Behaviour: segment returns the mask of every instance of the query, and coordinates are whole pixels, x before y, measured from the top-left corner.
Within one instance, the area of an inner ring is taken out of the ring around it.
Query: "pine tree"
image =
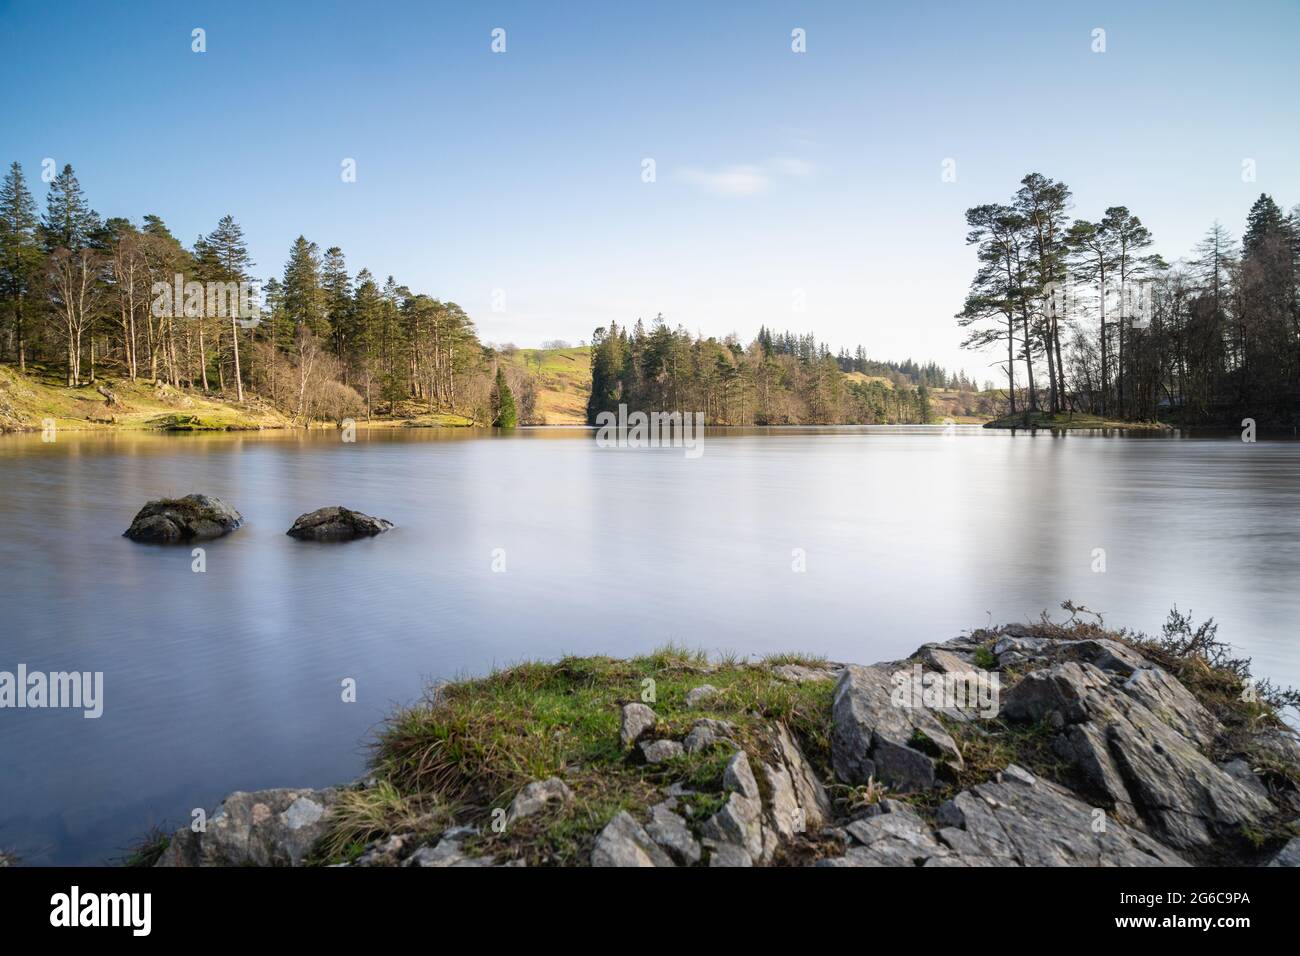
[[[340,361],[345,361],[350,339],[353,331],[350,327],[352,296],[351,280],[348,274],[344,255],[340,247],[334,246],[326,250],[321,267],[321,281],[324,298],[326,318],[331,331],[333,348]]]
[[[68,163],[50,184],[47,199],[47,209],[43,224],[43,232],[48,249],[66,249],[75,252],[88,244],[99,228],[98,216],[88,205],[72,166]]]
[[[34,199],[27,187],[21,165],[15,161],[11,166],[0,189],[0,293],[12,306],[14,337],[20,373],[25,372],[27,300],[39,283],[42,254],[39,241],[37,212]]]
[[[514,398],[506,380],[503,368],[498,364],[494,387],[493,404],[495,415],[493,423],[494,427],[505,428],[514,428],[517,423],[517,416]]]
[[[321,284],[320,264],[317,245],[300,235],[293,244],[285,267],[282,288],[284,306],[287,316],[296,328],[306,326],[316,337],[323,338],[329,337],[329,332],[324,291]]]
[[[225,215],[219,222],[215,230],[197,243],[195,250],[199,274],[203,280],[237,284],[249,281],[251,268],[254,264],[249,256],[241,228],[230,215]],[[233,306],[230,310],[230,324],[233,353],[234,374],[238,402],[244,401],[239,349],[239,331],[237,308]]]

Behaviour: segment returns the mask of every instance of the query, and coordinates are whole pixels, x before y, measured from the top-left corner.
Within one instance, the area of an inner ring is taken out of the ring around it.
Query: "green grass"
[[[590,346],[560,349],[518,349],[508,355],[502,355],[502,360],[507,364],[525,369],[536,377],[536,413],[544,424],[555,425],[586,424],[586,407],[591,387]]]
[[[170,846],[171,836],[171,831],[155,826],[150,829],[135,847],[134,845],[120,861],[122,866],[137,868],[153,867]]]
[[[290,424],[286,418],[256,399],[239,405],[214,392],[157,386],[142,377],[133,382],[112,364],[98,368],[96,383],[67,387],[62,369],[39,364],[29,365],[25,375],[8,363],[0,366],[0,430],[40,430],[46,420],[53,420],[59,430],[75,431],[117,429],[158,429],[170,431],[222,431],[282,427]],[[109,405],[96,386],[104,386],[116,396],[117,404]]]
[[[441,686],[420,704],[397,711],[381,730],[371,756],[379,786],[348,799],[326,844],[329,859],[346,859],[361,845],[386,834],[418,829],[418,821],[428,813],[440,824],[451,817],[481,826],[481,836],[464,844],[469,852],[526,860],[531,864],[586,863],[596,835],[620,809],[641,817],[676,782],[701,792],[691,800],[700,820],[720,807],[723,769],[732,752],[725,745],[652,766],[638,763],[619,746],[621,705],[650,694],[658,720],[655,736],[681,739],[698,718],[711,717],[732,723],[738,744],[758,760],[772,760],[769,723],[779,719],[790,727],[820,775],[828,777],[832,681],[796,685],[775,680],[765,665],[733,663],[710,666],[704,653],[670,645],[641,658],[567,657],[553,663],[525,663],[480,679]],[[504,809],[523,785],[553,776],[560,776],[575,794],[573,804],[516,822],[499,834],[492,829],[493,810]],[[705,708],[687,710],[686,692],[706,682],[721,691]]]
[[[649,767],[619,747],[621,705],[644,699],[657,713],[655,737],[681,740],[698,718],[709,717],[732,723],[734,741],[756,761],[773,762],[772,726],[779,721],[788,725],[816,773],[825,782],[841,818],[886,797],[908,801],[931,821],[942,802],[993,777],[1012,762],[1043,778],[1084,793],[1077,771],[1052,750],[1058,730],[1046,724],[1028,725],[996,719],[966,722],[940,717],[962,753],[964,767],[944,770],[943,786],[919,793],[894,793],[874,782],[854,788],[833,783],[830,740],[834,680],[796,684],[775,679],[771,667],[791,663],[816,666],[822,658],[798,653],[773,654],[758,663],[713,659],[686,646],[666,645],[640,658],[566,657],[553,663],[527,662],[480,678],[439,686],[417,705],[398,710],[382,727],[373,746],[371,763],[378,785],[345,793],[316,863],[355,859],[367,843],[395,833],[413,833],[425,843],[453,823],[475,825],[480,833],[461,844],[467,852],[541,865],[586,864],[597,833],[622,809],[645,822],[648,810],[676,783],[697,792],[680,800],[690,821],[704,821],[723,805],[722,777],[733,748],[725,744]],[[1209,624],[1194,629],[1186,616],[1174,614],[1160,639],[1107,628],[1067,601],[1070,620],[1058,625],[1045,616],[1030,629],[1037,636],[1065,640],[1106,639],[1128,642],[1178,677],[1226,726],[1215,760],[1244,752],[1279,787],[1300,787],[1295,766],[1274,766],[1252,740],[1261,729],[1281,726],[1279,711],[1300,699],[1294,692],[1250,681],[1247,661],[1232,658]],[[563,779],[575,796],[571,804],[546,810],[497,832],[491,823],[525,784],[553,776]],[[686,708],[686,693],[705,683],[719,689],[699,710]],[[786,850],[795,859],[820,852],[815,835]],[[1251,836],[1263,845],[1285,838],[1284,829],[1271,828]],[[988,643],[975,653],[976,667],[996,667]],[[1004,695],[1022,675],[1016,668],[1001,671]]]

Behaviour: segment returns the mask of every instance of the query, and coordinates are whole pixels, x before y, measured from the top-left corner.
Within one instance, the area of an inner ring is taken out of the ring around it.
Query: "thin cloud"
[[[738,165],[726,167],[715,171],[687,169],[682,172],[683,180],[696,186],[707,192],[717,195],[735,197],[756,195],[767,191],[771,184],[771,178],[761,167],[752,165]]]
[[[810,177],[816,170],[814,164],[802,159],[787,157],[778,157],[759,164],[733,165],[714,170],[688,168],[681,171],[680,179],[710,194],[728,197],[747,197],[761,194],[768,191],[778,178]]]

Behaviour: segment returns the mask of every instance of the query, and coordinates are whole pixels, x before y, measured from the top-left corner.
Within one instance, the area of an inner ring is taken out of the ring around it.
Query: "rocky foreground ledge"
[[[149,855],[160,865],[512,866],[529,865],[666,866],[951,866],[1300,865],[1300,745],[1276,713],[1295,696],[1250,681],[1246,661],[1231,660],[1212,633],[1174,615],[1163,639],[1152,640],[1079,622],[1005,626],[923,646],[907,660],[859,667],[788,656],[755,663],[716,662],[672,648],[633,661],[570,657],[553,664],[525,664],[476,681],[440,686],[424,702],[393,716],[376,742],[372,774],[353,785],[322,790],[291,789],[231,794],[200,834],[183,828]]]

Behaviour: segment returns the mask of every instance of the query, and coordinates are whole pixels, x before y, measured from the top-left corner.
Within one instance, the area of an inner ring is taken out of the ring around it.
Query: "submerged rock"
[[[149,502],[138,512],[124,536],[139,542],[152,543],[183,543],[220,537],[240,527],[244,520],[237,511],[218,498],[200,494],[191,494],[179,499],[159,499]]]
[[[392,528],[393,524],[385,519],[377,518],[339,506],[330,506],[299,516],[287,533],[291,537],[302,540],[329,541],[345,541],[378,535]]]

